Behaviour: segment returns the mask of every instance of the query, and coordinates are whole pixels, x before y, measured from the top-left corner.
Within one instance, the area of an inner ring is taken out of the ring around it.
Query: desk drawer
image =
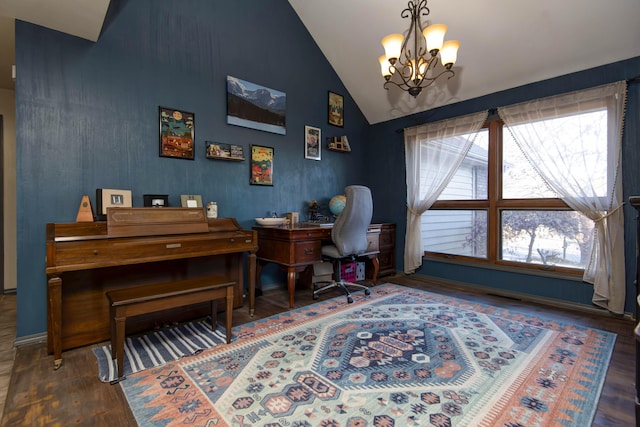
[[[315,240],[317,241],[296,242],[294,246],[295,257],[296,263],[304,263],[316,261],[321,261],[321,241]]]
[[[395,246],[395,233],[393,229],[392,231],[388,232],[381,233],[380,236],[380,246],[383,247],[390,247]]]
[[[380,251],[379,250],[379,234],[377,234],[369,233],[368,235],[367,233],[367,238],[368,246],[366,252]]]

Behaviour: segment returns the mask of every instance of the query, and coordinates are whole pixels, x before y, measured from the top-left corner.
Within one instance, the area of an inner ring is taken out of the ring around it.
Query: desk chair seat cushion
[[[338,250],[336,246],[332,245],[323,245],[322,248],[322,255],[326,257],[332,258],[336,259],[344,257],[343,256]]]

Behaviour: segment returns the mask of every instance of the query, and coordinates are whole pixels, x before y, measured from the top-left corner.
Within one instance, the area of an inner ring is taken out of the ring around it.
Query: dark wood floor
[[[20,426],[136,426],[120,387],[100,382],[97,377],[97,363],[89,347],[64,352],[64,365],[57,371],[53,371],[53,358],[47,354],[44,343],[18,347],[11,378],[1,426],[11,427]],[[403,276],[392,276],[381,280],[502,307],[566,322],[571,322],[612,332],[618,335],[593,426],[606,427],[635,425],[634,407],[635,361],[635,346],[632,321],[588,312],[555,307],[479,293],[468,288]],[[286,289],[271,289],[257,299],[255,320],[288,310]],[[296,307],[313,303],[310,291],[302,289],[296,292]],[[250,322],[246,307],[234,310],[234,325]],[[325,298],[337,296],[330,292]]]

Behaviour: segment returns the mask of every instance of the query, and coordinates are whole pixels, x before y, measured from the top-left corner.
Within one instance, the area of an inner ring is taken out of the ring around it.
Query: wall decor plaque
[[[243,147],[240,145],[222,143],[216,142],[206,141],[206,157],[210,159],[232,160],[241,161],[245,160],[244,158]]]

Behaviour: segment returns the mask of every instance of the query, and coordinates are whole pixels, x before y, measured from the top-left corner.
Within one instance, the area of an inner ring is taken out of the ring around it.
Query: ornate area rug
[[[234,343],[204,351],[200,354],[131,375],[121,385],[140,426],[221,426],[302,427],[507,426],[586,426],[592,423],[615,339],[612,333],[547,320],[498,308],[390,284],[375,286],[369,298],[361,292],[354,294],[355,303],[347,304],[344,296],[234,328]]]

